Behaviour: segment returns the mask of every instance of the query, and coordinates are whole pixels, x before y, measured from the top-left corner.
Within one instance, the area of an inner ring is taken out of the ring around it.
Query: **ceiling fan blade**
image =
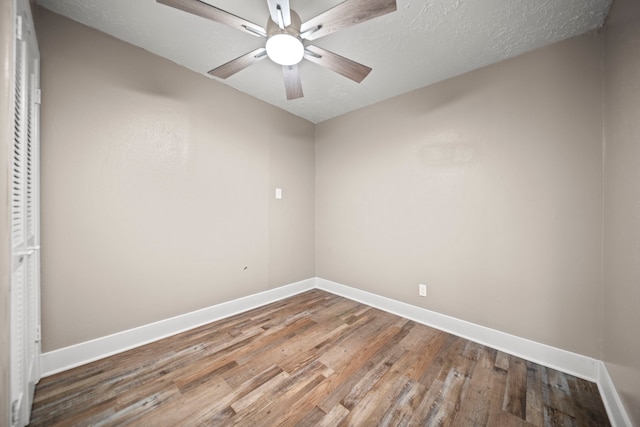
[[[282,66],[287,100],[291,100],[301,98],[303,97],[303,92],[299,72],[297,64],[292,66]]]
[[[358,83],[359,83],[369,74],[372,69],[366,66],[336,54],[313,45],[305,46],[305,59],[315,63],[342,75]]]
[[[289,0],[267,0],[271,18],[274,22],[280,26],[280,29],[291,25],[291,16],[290,11]]]
[[[198,16],[203,17],[230,27],[238,29],[260,37],[266,37],[266,32],[263,27],[246,20],[209,4],[196,0],[157,0],[157,2]]]
[[[255,63],[267,57],[265,48],[259,48],[255,50],[230,61],[216,68],[209,71],[208,73],[219,78],[225,79]]]
[[[396,0],[347,0],[326,11],[306,22],[301,27],[301,32],[306,40],[314,40],[321,37],[342,29],[386,14],[397,10]]]

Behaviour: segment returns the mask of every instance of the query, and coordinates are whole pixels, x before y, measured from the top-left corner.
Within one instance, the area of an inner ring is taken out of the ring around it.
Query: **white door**
[[[40,378],[40,305],[39,196],[39,54],[28,0],[16,0],[15,68],[14,121],[14,132],[11,189],[11,237],[12,259],[11,290],[11,346],[10,367],[11,375],[10,394],[12,427],[28,425],[35,386]]]

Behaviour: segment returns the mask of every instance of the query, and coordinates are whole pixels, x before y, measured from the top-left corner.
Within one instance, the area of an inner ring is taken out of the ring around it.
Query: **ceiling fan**
[[[295,11],[289,8],[289,0],[267,0],[270,14],[265,28],[199,0],[158,0],[156,2],[194,14],[265,39],[265,46],[252,51],[209,71],[211,75],[224,79],[267,57],[282,67],[287,100],[291,100],[303,97],[301,82],[297,65],[303,58],[329,69],[359,83],[369,74],[371,68],[316,46],[304,43],[348,27],[397,10],[396,0],[347,0],[303,23]]]

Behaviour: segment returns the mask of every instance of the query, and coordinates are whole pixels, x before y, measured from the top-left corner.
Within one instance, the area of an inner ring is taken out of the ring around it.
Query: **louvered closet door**
[[[11,356],[10,363],[11,379],[10,390],[12,426],[23,426],[28,423],[35,385],[40,377],[40,272],[39,239],[39,55],[29,7],[28,0],[16,0],[17,9],[15,55],[14,131],[13,146],[11,192],[11,237],[12,259],[11,294]]]

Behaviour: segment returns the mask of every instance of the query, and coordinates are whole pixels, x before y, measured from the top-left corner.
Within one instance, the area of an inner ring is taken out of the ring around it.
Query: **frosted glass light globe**
[[[278,64],[288,66],[298,64],[302,59],[304,55],[304,47],[301,40],[292,35],[284,33],[281,33],[270,36],[265,45],[267,54],[271,60]]]

